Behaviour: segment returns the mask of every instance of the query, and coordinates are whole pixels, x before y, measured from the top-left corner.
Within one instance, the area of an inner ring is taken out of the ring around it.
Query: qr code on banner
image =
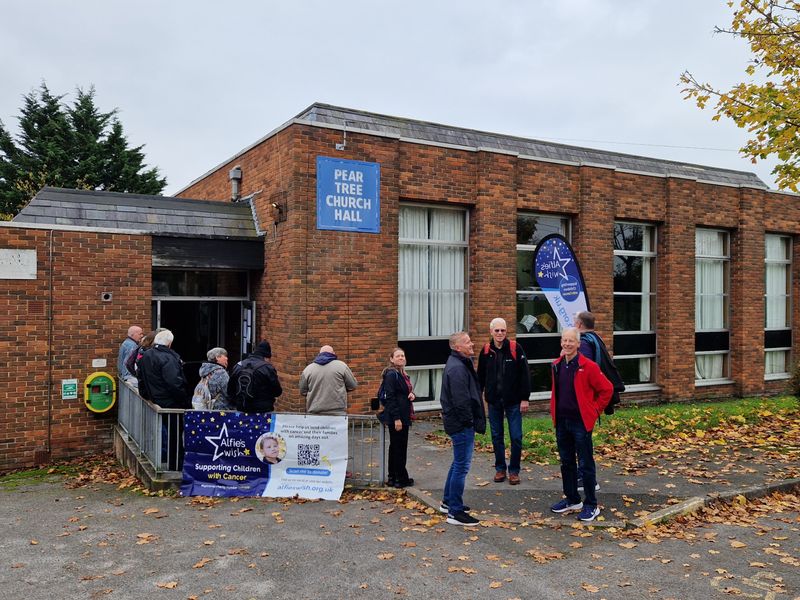
[[[297,461],[299,466],[319,466],[320,462],[320,444],[298,444]]]

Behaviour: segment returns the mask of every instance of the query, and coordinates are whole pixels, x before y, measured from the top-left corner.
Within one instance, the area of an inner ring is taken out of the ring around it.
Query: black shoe
[[[386,482],[386,486],[389,487],[394,487],[395,485],[395,479],[393,478],[387,478]]]
[[[460,525],[469,526],[476,525],[481,522],[467,513],[463,511],[459,512],[454,514],[448,514],[446,521],[450,524],[456,525]]]
[[[440,505],[439,510],[441,513],[445,513],[445,514],[449,513],[449,506],[445,503],[443,501]],[[463,508],[463,512],[469,513],[471,512],[471,508],[470,507],[465,505]]]
[[[403,482],[404,481],[399,481],[395,482],[394,487],[397,488],[401,488],[410,487],[414,485],[414,480],[413,478],[409,478],[409,479]]]

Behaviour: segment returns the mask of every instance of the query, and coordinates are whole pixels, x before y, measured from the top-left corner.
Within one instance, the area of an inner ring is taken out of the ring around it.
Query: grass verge
[[[603,415],[595,428],[593,441],[596,448],[636,446],[642,442],[677,443],[687,445],[693,443],[725,445],[730,440],[741,438],[743,432],[747,432],[747,442],[763,442],[775,451],[798,452],[797,441],[800,436],[800,401],[791,395],[781,397],[732,399],[718,402],[680,403],[621,408],[612,416]],[[550,416],[524,416],[523,421],[523,459],[542,464],[558,464],[554,429]],[[476,436],[476,444],[480,450],[491,450],[491,437],[488,429],[486,434]],[[437,432],[438,438],[447,439],[443,432]],[[506,448],[510,444],[506,434]]]

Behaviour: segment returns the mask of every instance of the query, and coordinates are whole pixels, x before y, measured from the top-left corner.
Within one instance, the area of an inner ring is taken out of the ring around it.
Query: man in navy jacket
[[[451,335],[449,341],[451,352],[444,369],[440,398],[444,430],[452,440],[454,457],[445,483],[443,500],[440,510],[447,513],[447,522],[456,525],[476,525],[479,521],[470,515],[462,500],[466,477],[470,468],[474,444],[475,433],[484,433],[486,428],[485,415],[477,376],[472,360],[474,353],[474,345],[468,333],[462,331]]]

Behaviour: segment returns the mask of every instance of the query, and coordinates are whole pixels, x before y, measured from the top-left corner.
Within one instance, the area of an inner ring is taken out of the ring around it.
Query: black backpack
[[[604,410],[605,414],[610,415],[615,412],[615,408],[620,402],[620,393],[625,391],[625,386],[616,366],[613,362],[602,339],[593,332],[585,332],[580,335],[589,341],[595,347],[595,359],[602,372],[613,385],[613,393],[610,401]]]
[[[255,398],[254,389],[254,381],[255,371],[265,363],[247,359],[242,362],[239,370],[236,376],[236,383],[232,400],[234,405],[238,411],[247,412],[247,408]]]
[[[371,399],[371,409],[377,411],[379,420],[383,421],[384,418],[383,415],[387,393],[385,383],[386,380],[384,376],[380,385],[377,392],[376,397]]]

